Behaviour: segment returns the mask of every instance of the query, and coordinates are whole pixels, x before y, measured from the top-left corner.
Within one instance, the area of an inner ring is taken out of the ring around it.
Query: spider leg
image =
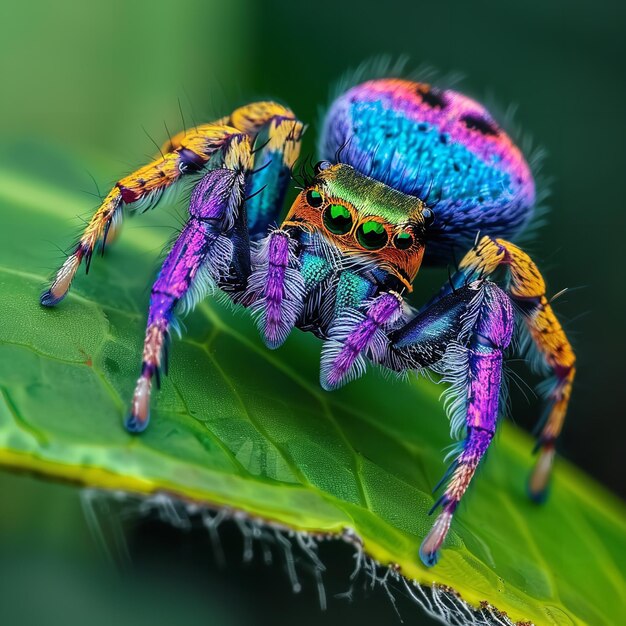
[[[89,222],[74,249],[58,271],[49,289],[42,294],[40,300],[44,306],[54,306],[64,298],[82,261],[84,261],[88,272],[95,245],[100,241],[105,243],[110,229],[119,226],[124,206],[131,206],[134,210],[144,211],[156,205],[165,190],[174,186],[185,174],[199,171],[213,154],[219,151],[233,134],[238,134],[235,128],[223,126],[206,125],[188,133],[182,144],[172,151],[164,153],[160,158],[119,180],[108,194]]]
[[[259,282],[258,273],[252,274],[253,267],[250,246],[248,210],[250,182],[260,171],[254,167],[256,153],[250,144],[258,133],[266,133],[268,141],[264,148],[282,164],[265,183],[272,192],[269,200],[281,199],[286,182],[283,172],[291,167],[298,153],[302,126],[288,109],[274,103],[269,102],[248,105],[234,111],[226,121],[231,134],[207,166],[212,168],[194,188],[190,204],[188,221],[167,257],[152,288],[141,372],[136,387],[126,425],[130,432],[141,432],[148,424],[152,378],[156,376],[157,381],[175,312],[190,310],[212,287],[219,286],[236,298],[243,296],[242,304],[254,303],[255,297],[246,302],[248,282]],[[284,326],[292,327],[298,314],[298,288],[294,244],[285,230],[268,235],[265,269],[268,279],[263,291],[269,306],[268,327],[273,341],[286,337]],[[178,134],[166,147],[176,149],[188,139]],[[260,208],[277,214],[279,207],[271,208],[267,202]],[[275,294],[284,289],[286,297],[279,299]]]
[[[253,138],[259,130],[269,127],[267,131],[272,146],[277,149],[282,145],[284,158],[289,169],[297,157],[302,126],[289,109],[272,102],[259,102],[237,109],[230,115],[210,124],[183,131],[166,142],[159,158],[118,181],[107,195],[90,220],[75,247],[57,272],[50,286],[39,298],[43,306],[55,306],[64,298],[80,265],[84,260],[87,273],[95,247],[100,240],[103,250],[107,241],[111,242],[115,230],[120,226],[124,206],[143,212],[156,205],[166,190],[174,188],[184,175],[196,173],[205,168],[213,157],[222,153],[233,135],[244,133]],[[286,126],[279,130],[279,120],[290,121],[293,132],[289,133]],[[288,134],[293,139],[286,150],[282,141]],[[272,185],[273,190],[282,190],[284,183]]]
[[[267,346],[273,350],[283,344],[302,312],[306,293],[304,279],[300,271],[301,265],[297,255],[298,240],[292,237],[291,229],[276,228],[271,231],[254,252],[254,270],[250,276],[244,302],[250,305],[250,311],[256,319],[259,330]]]
[[[344,272],[336,288],[337,294],[335,314],[322,348],[320,378],[321,386],[327,390],[335,389],[365,373],[367,359],[396,371],[419,370],[432,366],[442,359],[449,344],[457,340],[462,333],[464,317],[476,290],[466,286],[449,295],[444,296],[407,322],[405,318],[405,307],[401,297],[394,291],[380,293],[369,299],[366,285],[354,282],[348,272]]]
[[[255,241],[267,233],[267,226],[276,221],[283,204],[287,188],[291,179],[291,170],[299,155],[301,138],[304,130],[303,124],[297,120],[292,112],[272,103],[256,103],[240,108],[232,114],[234,124],[239,128],[255,136],[254,148],[254,168],[249,177],[246,189],[247,200],[246,204],[248,228],[250,238]],[[273,104],[272,110],[267,110],[267,104]]]
[[[233,258],[234,247],[230,235],[236,222],[242,215],[245,196],[245,176],[252,164],[249,140],[245,134],[241,134],[232,138],[224,156],[224,166],[207,173],[193,191],[189,211],[190,217],[167,257],[152,288],[140,378],[137,382],[125,428],[132,432],[139,432],[145,429],[149,420],[150,395],[153,375],[158,377],[174,314],[177,308],[190,309],[203,297],[208,289],[217,285],[229,272]],[[239,249],[236,254],[249,254],[249,249],[243,251]]]
[[[430,367],[443,374],[444,381],[451,383],[446,404],[450,413],[451,425],[454,436],[465,430],[465,438],[451,469],[441,482],[447,484],[444,493],[431,509],[431,513],[441,505],[442,510],[420,547],[420,558],[429,567],[437,562],[438,552],[449,530],[453,515],[494,435],[500,406],[503,353],[510,342],[514,326],[514,315],[510,298],[493,283],[481,279],[444,296],[405,325],[390,335],[393,350],[387,357],[395,367],[399,368],[402,358],[412,368]]]
[[[426,565],[435,565],[439,549],[446,536],[454,513],[494,435],[499,411],[503,354],[511,339],[514,325],[514,316],[510,298],[493,283],[480,279],[441,297],[405,324],[401,297],[393,292],[384,292],[358,307],[350,307],[340,313],[333,323],[322,351],[321,384],[326,389],[333,389],[365,372],[366,358],[396,370],[431,368],[443,374],[444,381],[451,383],[448,403],[453,435],[465,430],[466,436],[452,469],[444,481],[448,485],[433,510],[442,505],[442,511],[421,546],[420,555]]]
[[[528,334],[539,358],[534,358],[531,350],[531,364],[541,371],[547,369],[553,376],[542,389],[547,403],[547,417],[541,429],[537,444],[539,455],[529,481],[529,494],[536,501],[544,501],[546,494],[555,453],[555,443],[562,429],[575,375],[575,354],[546,296],[546,286],[543,278],[537,267],[526,253],[516,246],[504,240],[484,236],[461,261],[458,272],[452,279],[457,286],[480,275],[487,276],[492,273],[501,265],[508,269],[510,279],[508,291],[523,315]]]
[[[320,384],[326,390],[333,390],[362,375],[366,368],[366,357],[376,362],[380,361],[387,349],[389,343],[387,331],[401,317],[403,301],[397,292],[384,292],[372,299],[364,301],[358,308],[350,307],[339,313],[329,330],[329,335],[322,348],[320,375]]]

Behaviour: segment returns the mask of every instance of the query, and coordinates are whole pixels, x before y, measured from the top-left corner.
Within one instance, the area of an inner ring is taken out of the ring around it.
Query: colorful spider
[[[403,79],[388,78],[366,81],[337,96],[326,115],[319,144],[320,160],[279,227],[270,226],[279,216],[293,166],[298,157],[303,125],[288,108],[269,101],[244,106],[215,122],[184,131],[165,144],[162,157],[119,181],[106,197],[40,302],[51,307],[64,298],[82,260],[88,267],[97,242],[104,244],[121,221],[123,206],[142,211],[155,205],[165,190],[196,173],[187,222],[163,264],[151,292],[142,367],[125,427],[132,432],[144,431],[148,423],[152,379],[159,376],[175,313],[187,312],[215,286],[226,292],[231,300],[252,310],[267,347],[278,348],[295,326],[321,337],[321,387],[330,391],[363,374],[367,360],[397,372],[431,369],[450,383],[448,401],[453,436],[464,439],[445,478],[446,490],[431,510],[442,509],[419,551],[424,564],[434,565],[454,513],[494,435],[502,403],[502,356],[512,339],[517,312],[539,362],[553,375],[546,389],[548,411],[538,442],[539,456],[529,484],[530,496],[539,501],[544,496],[575,373],[573,351],[546,297],[544,280],[529,256],[507,240],[519,234],[532,218],[535,195],[534,178],[521,152],[483,106],[459,93]],[[438,295],[416,312],[405,301],[424,258],[432,264],[451,261],[453,247],[469,250]],[[500,287],[489,278],[501,267],[507,276]]]

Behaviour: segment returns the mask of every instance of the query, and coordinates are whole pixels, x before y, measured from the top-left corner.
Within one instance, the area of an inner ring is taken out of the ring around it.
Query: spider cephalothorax
[[[322,339],[320,383],[329,391],[364,373],[368,361],[398,372],[432,369],[449,385],[452,434],[464,440],[446,478],[446,489],[433,508],[443,508],[419,551],[424,564],[434,565],[456,509],[494,435],[502,400],[502,364],[519,314],[541,365],[554,375],[546,394],[549,410],[538,441],[540,456],[530,481],[530,494],[542,500],[548,482],[555,441],[561,430],[575,372],[575,357],[547,299],[544,280],[529,256],[506,239],[516,236],[532,217],[535,194],[534,180],[524,156],[484,107],[460,93],[392,77],[369,81],[353,87],[335,99],[325,117],[320,144],[321,160],[279,227],[269,228],[281,210],[291,169],[298,156],[303,125],[288,108],[269,101],[244,106],[218,121],[180,133],[166,144],[162,157],[120,181],[112,188],[40,302],[49,307],[63,299],[82,260],[89,264],[95,245],[120,223],[123,206],[147,208],[157,202],[162,192],[192,172],[199,177],[191,196],[188,220],[168,255],[152,288],[141,370],[126,425],[131,432],[141,432],[148,424],[152,380],[159,375],[175,314],[187,311],[213,288],[220,288],[235,302],[250,309],[269,348],[278,348],[294,327],[313,332]],[[454,274],[436,297],[416,312],[404,301],[423,262],[450,261],[453,247],[468,250]],[[508,275],[501,286],[489,280],[500,267]]]
[[[341,256],[352,257],[387,274],[408,290],[412,291],[412,283],[419,269],[423,257],[425,228],[432,221],[433,213],[419,198],[405,194],[360,173],[348,165],[322,162],[316,166],[317,173],[314,185],[302,192],[286,216],[283,227],[297,227],[311,233],[319,232],[330,245],[338,250]]]

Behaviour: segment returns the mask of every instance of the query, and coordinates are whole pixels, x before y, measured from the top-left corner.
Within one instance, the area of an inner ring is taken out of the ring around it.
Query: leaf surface
[[[295,331],[284,347],[273,353],[264,347],[247,313],[208,299],[185,320],[186,334],[172,345],[170,371],[155,399],[151,427],[140,437],[127,435],[121,424],[138,373],[148,295],[162,249],[172,228],[154,228],[167,222],[162,208],[128,222],[120,240],[108,249],[105,259],[94,258],[89,277],[79,276],[69,297],[57,309],[47,310],[38,305],[38,295],[56,260],[51,242],[68,243],[75,217],[90,205],[83,195],[31,173],[6,166],[0,169],[0,285],[3,295],[0,310],[0,464],[95,486],[141,493],[165,492],[215,506],[229,506],[294,529],[339,535],[350,528],[361,538],[366,552],[383,564],[397,564],[408,579],[451,586],[473,605],[487,601],[516,620],[530,620],[538,624],[619,624],[624,596],[625,516],[624,505],[565,461],[558,459],[550,500],[542,507],[528,501],[524,486],[532,462],[530,437],[506,422],[455,519],[438,566],[426,570],[418,559],[418,546],[433,521],[426,513],[433,503],[431,490],[445,471],[443,448],[450,444],[448,423],[439,400],[441,388],[426,380],[392,381],[373,371],[338,392],[326,393],[318,386],[319,340]]]

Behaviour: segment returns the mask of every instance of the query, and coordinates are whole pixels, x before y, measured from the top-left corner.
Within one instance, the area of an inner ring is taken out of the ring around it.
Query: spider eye
[[[368,221],[361,224],[358,228],[356,234],[357,240],[364,249],[371,250],[375,250],[383,248],[387,244],[388,238],[387,232],[381,223],[374,221]]]
[[[323,218],[324,224],[331,233],[338,235],[343,235],[349,232],[352,227],[352,216],[349,210],[344,205],[332,204],[324,211]]]
[[[314,208],[318,208],[321,207],[324,201],[322,194],[315,190],[311,189],[306,192],[306,200],[309,205]]]
[[[430,208],[426,207],[422,210],[422,216],[427,227],[431,225],[434,221],[435,217],[434,213]]]
[[[328,169],[333,165],[328,161],[320,161],[315,164],[314,168],[315,174],[317,174],[327,169]]]
[[[409,248],[413,245],[414,240],[412,235],[407,232],[400,232],[394,237],[393,244],[397,249],[405,250]]]

